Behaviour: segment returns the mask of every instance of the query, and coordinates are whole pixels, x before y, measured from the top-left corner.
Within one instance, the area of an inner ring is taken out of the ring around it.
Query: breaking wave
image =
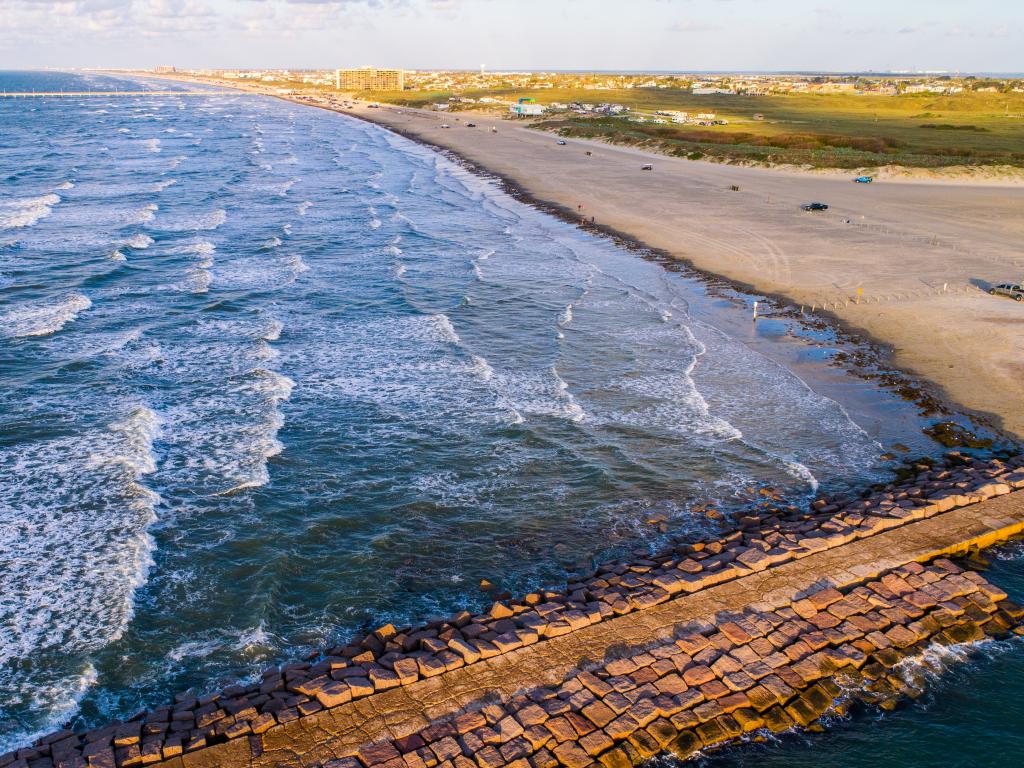
[[[60,196],[52,193],[36,197],[0,201],[0,229],[13,229],[33,226],[42,219],[50,215],[54,206],[61,202]]]
[[[79,293],[72,293],[60,298],[14,308],[0,315],[0,334],[12,338],[44,336],[59,332],[65,325],[77,319],[78,315],[92,306],[92,302],[85,296]]]

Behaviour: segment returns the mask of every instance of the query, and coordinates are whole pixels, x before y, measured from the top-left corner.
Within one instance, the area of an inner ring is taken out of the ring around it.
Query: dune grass
[[[758,96],[724,95],[692,95],[689,91],[665,89],[588,90],[557,89],[468,91],[458,94],[477,99],[484,95],[510,100],[527,95],[542,103],[616,103],[629,107],[633,112],[651,114],[657,110],[713,112],[730,124],[705,128],[687,125],[638,123],[615,117],[591,117],[569,113],[555,114],[535,123],[536,127],[555,131],[562,135],[598,138],[617,143],[642,145],[670,154],[733,161],[794,164],[848,168],[899,165],[915,167],[940,167],[956,165],[1007,165],[1024,167],[1024,93],[905,94],[900,96],[803,94]],[[362,94],[369,98],[410,106],[424,106],[449,99],[452,93],[407,91],[399,93]]]

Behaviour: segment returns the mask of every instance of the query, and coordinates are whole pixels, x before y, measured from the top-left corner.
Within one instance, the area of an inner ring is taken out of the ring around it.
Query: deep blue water
[[[69,719],[86,726],[163,702],[175,691],[237,680],[373,622],[410,622],[479,602],[481,577],[517,592],[560,581],[575,564],[658,539],[656,519],[699,536],[711,523],[689,510],[694,502],[740,503],[750,488],[772,484],[796,500],[824,488],[858,487],[884,476],[883,453],[897,436],[918,452],[935,450],[913,434],[892,433],[916,418],[898,401],[855,398],[857,384],[804,364],[804,381],[782,365],[795,341],[764,341],[718,330],[711,301],[693,281],[530,209],[431,151],[351,118],[275,100],[241,95],[0,99],[0,732],[0,751]],[[0,73],[3,90],[107,90],[113,81],[92,74]],[[118,88],[138,89],[144,84],[118,77]]]

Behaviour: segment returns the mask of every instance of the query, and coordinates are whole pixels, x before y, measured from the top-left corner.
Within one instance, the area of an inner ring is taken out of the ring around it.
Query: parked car
[[[873,182],[873,177],[869,176],[861,176],[854,179],[854,183],[860,183],[864,184]]]
[[[567,144],[567,142],[563,139],[559,139],[557,142],[558,145],[563,146]]]
[[[450,125],[446,123],[442,123],[440,127],[444,129],[450,128]]]
[[[1008,296],[1019,302],[1024,300],[1024,285],[1008,283],[1003,283],[988,290],[989,294],[994,295],[999,295]]]
[[[829,206],[826,204],[818,202],[812,202],[810,203],[806,203],[800,206],[802,210],[807,211],[821,211],[828,210]]]
[[[471,122],[468,122],[465,126],[471,128],[476,127],[476,124]]]
[[[645,164],[641,166],[641,170],[644,171],[652,171],[653,169],[653,165],[651,164]]]

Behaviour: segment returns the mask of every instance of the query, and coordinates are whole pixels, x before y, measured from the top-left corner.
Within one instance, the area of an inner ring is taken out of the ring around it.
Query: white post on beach
[[[753,307],[753,320],[756,320],[758,315],[758,308],[759,302],[755,300]]]
[[[943,287],[943,291],[944,293],[948,292],[948,283],[944,283]]]

